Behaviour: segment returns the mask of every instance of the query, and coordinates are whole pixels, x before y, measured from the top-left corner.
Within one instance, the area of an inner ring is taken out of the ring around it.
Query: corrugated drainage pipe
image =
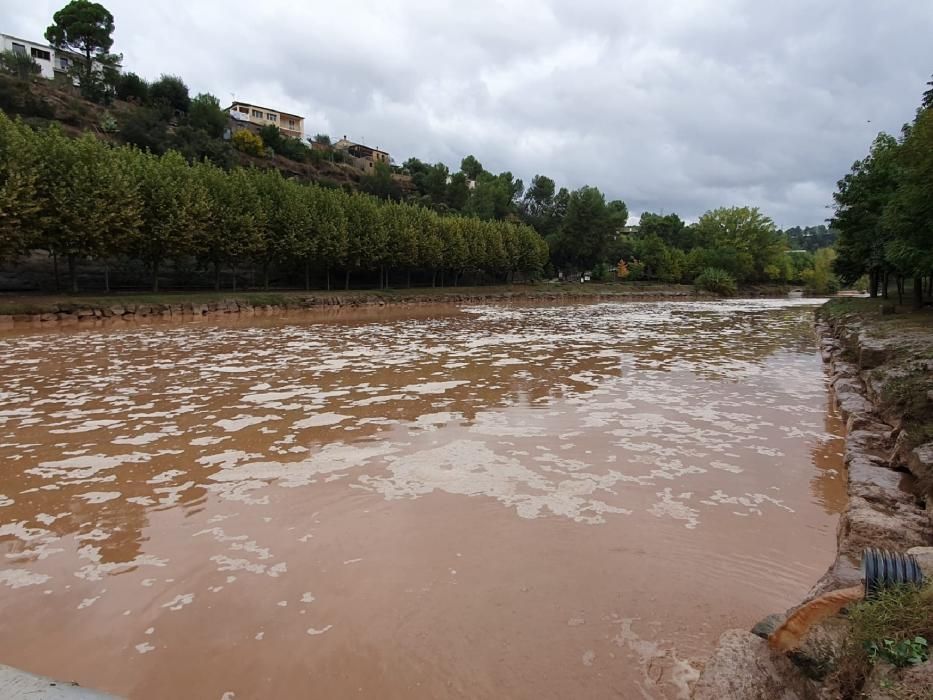
[[[829,592],[809,601],[793,612],[769,637],[769,645],[775,650],[790,651],[799,647],[810,628],[850,604],[869,597],[888,586],[912,584],[919,586],[923,584],[923,574],[916,560],[912,555],[873,548],[869,548],[863,551],[862,564],[863,584]]]

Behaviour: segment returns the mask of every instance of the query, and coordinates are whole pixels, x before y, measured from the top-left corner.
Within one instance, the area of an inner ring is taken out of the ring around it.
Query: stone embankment
[[[916,554],[928,580],[933,580],[933,469],[933,446],[928,429],[917,424],[916,415],[927,415],[933,398],[926,381],[933,369],[933,331],[928,327],[890,326],[880,330],[866,313],[834,316],[818,313],[817,329],[835,403],[847,422],[844,461],[847,469],[848,505],[837,526],[837,556],[825,575],[813,587],[802,604],[828,591],[859,584],[862,551],[869,546]],[[725,631],[692,691],[694,700],[746,699],[821,700],[842,697],[833,677],[834,662],[841,650],[850,627],[844,615],[832,617],[812,629],[801,649],[789,656],[769,650],[766,637],[795,609],[763,619],[754,629]],[[900,682],[923,686],[933,699],[933,660],[901,673]],[[876,683],[870,677],[860,697],[882,700],[892,680]]]
[[[457,305],[487,303],[554,303],[584,301],[625,300],[635,301],[692,299],[712,296],[690,290],[637,289],[614,292],[598,292],[561,290],[530,289],[513,291],[465,292],[363,294],[359,293],[264,295],[258,300],[243,297],[206,301],[182,301],[182,296],[177,303],[132,303],[125,300],[112,304],[104,301],[55,303],[21,313],[0,315],[0,328],[23,324],[41,325],[55,323],[102,322],[110,320],[171,319],[185,319],[229,314],[270,315],[293,311],[330,311],[344,309],[438,305]]]

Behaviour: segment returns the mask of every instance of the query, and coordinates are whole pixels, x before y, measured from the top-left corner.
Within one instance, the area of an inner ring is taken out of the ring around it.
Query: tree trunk
[[[914,310],[920,310],[923,305],[923,278],[918,276],[913,278],[913,306]]]
[[[896,284],[898,296],[898,306],[903,305],[903,294],[904,290],[903,277],[899,274],[896,279]]]
[[[106,261],[104,261],[104,278],[105,292],[109,294],[111,290],[110,289],[110,276],[109,263]]]
[[[67,257],[71,293],[78,293],[77,270],[76,255],[70,254]]]
[[[869,271],[869,293],[871,298],[876,298],[878,295],[879,279],[877,270],[873,269]]]
[[[215,292],[219,292],[221,287],[221,273],[220,264],[217,260],[213,263],[214,269],[214,288]]]
[[[53,266],[53,270],[55,289],[56,293],[61,291],[60,282],[60,277],[58,263],[58,259],[57,252],[52,251]]]
[[[310,292],[310,260],[305,259],[305,264],[304,271],[305,283],[305,290]]]
[[[159,289],[159,260],[155,260],[152,264],[152,292],[157,293]]]
[[[441,276],[441,281],[440,286],[443,288],[445,285],[445,270],[442,269],[440,274]]]
[[[232,290],[235,292],[237,289],[237,268],[236,264],[232,264]]]
[[[269,291],[269,261],[267,260],[263,262],[263,268],[262,272],[263,276],[263,286],[265,291]]]
[[[326,269],[326,290],[329,291],[331,290],[330,277],[330,270],[329,265]]]
[[[350,280],[350,276],[351,274],[349,268],[347,268],[345,272],[345,290],[349,290]]]
[[[890,273],[886,270],[882,273],[883,277],[882,297],[886,300],[889,296],[889,287]]]
[[[432,288],[436,287],[437,276],[437,272],[435,269],[432,274]]]
[[[409,269],[407,272],[407,287],[411,289],[411,272]]]

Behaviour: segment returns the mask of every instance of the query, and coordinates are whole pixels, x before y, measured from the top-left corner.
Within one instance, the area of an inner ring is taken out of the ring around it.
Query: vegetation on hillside
[[[850,172],[839,181],[835,196],[835,214],[832,225],[839,231],[835,269],[844,281],[853,282],[863,275],[868,275],[870,296],[888,296],[889,281],[894,278],[899,298],[904,296],[907,280],[911,282],[914,307],[921,307],[924,298],[933,299],[933,199],[930,195],[933,190],[933,89],[926,92],[913,122],[905,125],[899,138],[882,132],[875,139],[866,158],[854,162]]]
[[[271,267],[299,262],[306,268],[306,281],[313,266],[325,269],[329,285],[331,269],[343,270],[346,285],[352,272],[378,269],[383,280],[387,270],[422,271],[436,280],[438,273],[455,282],[465,271],[477,271],[503,281],[517,274],[536,275],[547,261],[547,245],[531,227],[509,222],[489,222],[467,217],[443,216],[417,205],[384,202],[367,195],[305,185],[283,178],[278,171],[238,168],[228,172],[207,161],[190,164],[174,150],[158,156],[130,146],[112,147],[90,135],[69,139],[56,127],[37,131],[0,113],[0,260],[10,260],[33,249],[43,249],[67,263],[73,291],[77,291],[77,267],[88,259],[104,263],[125,257],[142,261],[150,272],[153,290],[158,290],[160,268],[168,261],[185,259],[214,272],[215,286],[219,286],[219,270],[248,264],[260,266],[267,287]]]

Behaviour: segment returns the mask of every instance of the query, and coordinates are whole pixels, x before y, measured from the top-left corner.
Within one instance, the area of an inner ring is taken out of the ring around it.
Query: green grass
[[[850,609],[849,616],[852,626],[841,655],[837,662],[837,672],[847,697],[856,697],[875,663],[874,658],[906,664],[907,658],[901,654],[879,653],[874,650],[896,647],[899,643],[920,637],[933,645],[933,583],[921,589],[915,586],[896,586],[881,590],[871,599],[860,602]],[[908,693],[899,695],[905,698],[913,697]],[[891,687],[895,693],[900,692],[896,687]]]

